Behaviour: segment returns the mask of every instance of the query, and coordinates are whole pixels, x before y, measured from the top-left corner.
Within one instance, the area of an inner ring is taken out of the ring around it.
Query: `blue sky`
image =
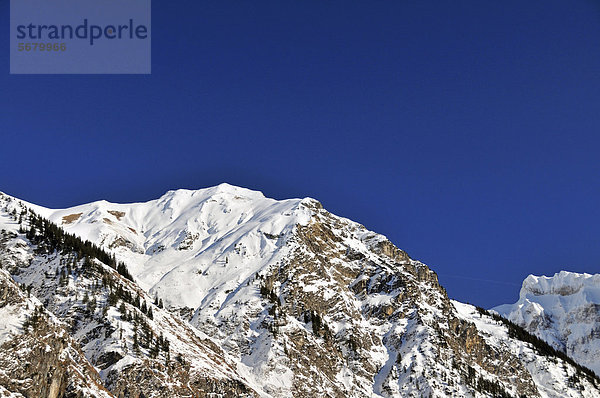
[[[0,74],[0,191],[49,207],[64,207],[100,199],[127,202],[153,199],[174,188],[199,188],[226,182],[259,190],[274,198],[315,196],[330,211],[350,218],[384,234],[413,257],[432,266],[451,297],[487,307],[516,300],[521,280],[529,274],[552,274],[562,269],[600,273],[599,217],[600,79],[600,4],[592,1],[483,1],[243,2],[183,0],[172,3],[154,1],[152,28],[152,76],[9,76],[8,29],[1,29]],[[0,2],[0,18],[9,21],[9,1]]]

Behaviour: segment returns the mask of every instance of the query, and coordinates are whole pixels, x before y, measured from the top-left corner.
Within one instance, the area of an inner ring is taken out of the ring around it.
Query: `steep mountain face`
[[[518,301],[511,305],[504,305],[493,308],[496,312],[516,323],[538,336],[556,348],[566,353],[580,363],[600,374],[600,358],[598,354],[600,350],[600,274],[591,275],[562,271],[551,277],[530,275],[523,282]]]
[[[240,374],[235,363],[204,334],[168,311],[136,285],[109,266],[87,255],[85,245],[68,246],[68,238],[51,232],[51,225],[33,217],[27,207],[5,196],[0,201],[4,211],[0,218],[2,237],[0,241],[0,265],[13,276],[7,287],[11,289],[0,304],[10,305],[13,293],[18,290],[14,284],[19,283],[44,311],[61,320],[62,329],[54,333],[80,350],[73,361],[91,372],[78,372],[90,380],[106,389],[106,395],[121,397],[171,397],[208,396],[213,392],[229,397],[250,397],[258,395]],[[6,336],[15,336],[8,343],[23,336],[30,338],[20,346],[29,348],[43,359],[36,357],[47,369],[62,369],[61,361],[47,355],[48,348],[34,351],[41,342],[36,336],[47,335],[47,328],[37,326],[28,333],[22,322],[31,322],[32,316],[24,312],[17,318],[0,319],[0,328]],[[25,375],[33,371],[29,363],[15,361],[14,365]],[[30,397],[63,395],[36,394],[30,391],[23,395]],[[17,232],[27,224],[27,234]],[[66,350],[64,342],[55,349]],[[56,383],[48,381],[50,391]],[[44,385],[38,379],[33,385]],[[63,352],[57,357],[62,361]]]
[[[259,193],[225,184],[200,191],[175,190],[152,202],[132,204],[114,204],[102,201],[63,210],[47,209],[4,196],[0,198],[0,209],[4,210],[6,243],[0,248],[1,259],[16,281],[32,287],[30,293],[41,300],[47,310],[71,321],[73,335],[111,393],[122,396],[166,396],[156,392],[163,388],[175,397],[191,386],[201,386],[191,394],[214,392],[232,396],[295,397],[431,397],[464,396],[591,397],[600,395],[598,380],[573,364],[551,355],[544,348],[517,336],[511,326],[476,308],[449,300],[435,273],[384,238],[347,219],[330,214],[315,199],[271,200]],[[17,223],[22,210],[33,211],[79,237],[90,240],[128,265],[134,284],[105,263],[44,244],[29,231],[28,220]],[[131,383],[135,379],[154,383],[143,391],[126,389],[147,383]],[[170,344],[169,352],[163,348],[165,338]]]
[[[80,349],[78,344],[69,334],[67,325],[45,310],[40,302],[21,290],[6,271],[2,269],[0,275],[0,394],[4,397],[84,397],[113,397],[103,386],[99,376],[94,368],[87,360]]]

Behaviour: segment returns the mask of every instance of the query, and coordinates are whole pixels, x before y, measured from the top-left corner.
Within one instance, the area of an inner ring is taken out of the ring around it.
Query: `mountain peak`
[[[218,194],[229,194],[252,198],[266,198],[262,192],[225,183],[220,184],[212,187],[197,189],[176,189],[167,191],[161,198],[184,197],[199,197],[212,196]]]
[[[597,329],[600,322],[600,274],[591,274],[562,271],[551,276],[541,276],[529,275],[523,282],[519,299],[516,303],[503,305],[493,308],[496,312],[526,329],[596,372],[600,374],[600,362],[595,355],[600,347],[600,340],[597,336]]]
[[[561,271],[551,276],[541,276],[529,275],[523,282],[520,294],[521,297],[526,297],[529,293],[537,296],[544,295],[555,295],[566,296],[574,294],[585,288],[600,288],[600,274],[577,273],[568,271]]]

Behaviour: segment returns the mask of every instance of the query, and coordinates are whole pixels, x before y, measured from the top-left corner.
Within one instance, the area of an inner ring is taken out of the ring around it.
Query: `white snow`
[[[600,375],[600,334],[600,273],[595,275],[562,271],[551,277],[530,275],[523,282],[519,299],[515,304],[497,306],[493,310],[522,326],[591,369]]]
[[[0,345],[1,345],[16,335],[22,333],[22,326],[25,319],[25,314],[23,314],[22,309],[18,306],[14,306],[8,305],[0,308]]]
[[[159,294],[168,306],[195,308],[213,303],[219,307],[228,296],[225,292],[239,285],[256,272],[274,261],[282,242],[292,231],[297,224],[305,224],[310,220],[311,212],[303,203],[308,203],[311,199],[276,200],[265,198],[262,193],[225,184],[214,187],[200,190],[183,190],[169,191],[159,199],[143,203],[119,204],[103,201],[57,210],[28,204],[34,211],[61,226],[69,232],[96,243],[115,253],[119,260],[124,261],[140,286],[152,295]]]

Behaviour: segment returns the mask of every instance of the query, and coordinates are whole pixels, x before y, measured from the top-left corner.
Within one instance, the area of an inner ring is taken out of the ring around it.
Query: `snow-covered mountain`
[[[50,312],[71,324],[71,335],[95,369],[107,390],[117,396],[186,396],[337,397],[487,397],[491,396],[592,397],[600,395],[598,378],[566,357],[558,356],[523,330],[481,309],[450,300],[431,269],[410,257],[384,237],[350,220],[330,214],[315,199],[272,200],[254,191],[223,184],[209,189],[171,191],[155,201],[131,204],[115,204],[104,201],[58,210],[44,208],[0,194],[0,225],[3,237],[0,246],[0,265]],[[23,329],[13,323],[12,335],[24,335]]]
[[[591,275],[562,271],[551,277],[530,275],[523,282],[518,301],[513,304],[502,305],[494,308],[493,310],[528,330],[558,349],[565,352],[580,363],[600,374],[600,274]]]
[[[127,204],[114,204],[102,201],[62,210],[52,210],[34,206],[36,212],[61,226],[67,231],[98,244],[116,254],[118,258],[126,263],[139,285],[152,295],[159,294],[168,306],[185,307],[195,309],[202,305],[220,305],[227,298],[225,292],[238,286],[269,264],[277,262],[283,254],[281,250],[285,237],[291,235],[295,226],[306,224],[310,221],[311,211],[302,204],[314,202],[310,199],[277,201],[265,198],[262,193],[225,184],[198,191],[186,190],[170,191],[159,199],[145,203]]]

